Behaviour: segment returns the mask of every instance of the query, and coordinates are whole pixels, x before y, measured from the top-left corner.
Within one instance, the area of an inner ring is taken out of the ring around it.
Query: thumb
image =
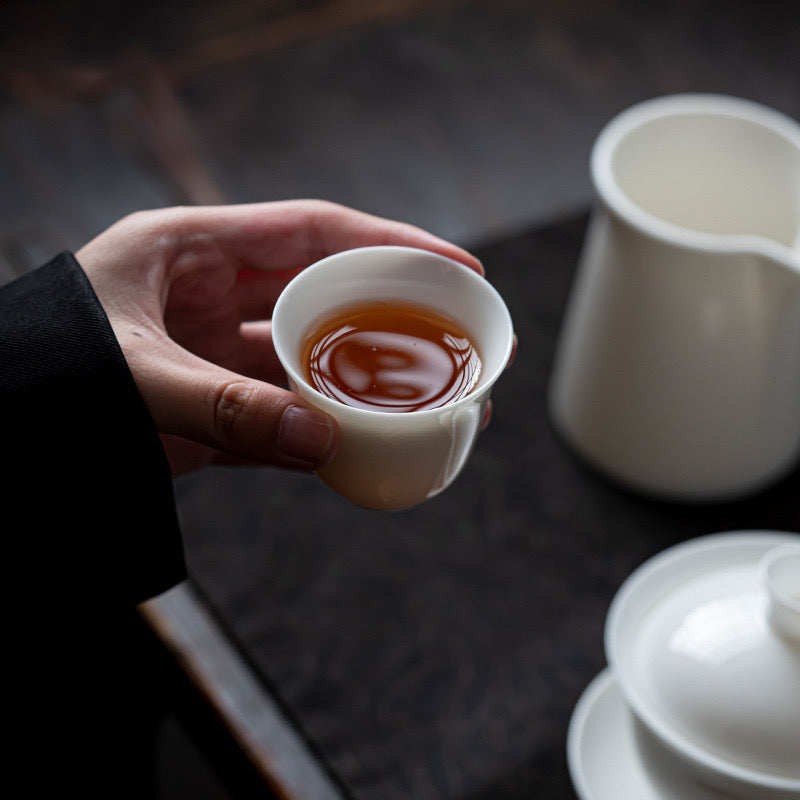
[[[135,380],[160,433],[177,435],[252,462],[310,471],[329,463],[338,446],[338,427],[334,419],[327,414],[311,407],[296,394],[267,383],[242,376],[194,356],[176,345],[168,358],[148,359],[147,364],[131,365]]]

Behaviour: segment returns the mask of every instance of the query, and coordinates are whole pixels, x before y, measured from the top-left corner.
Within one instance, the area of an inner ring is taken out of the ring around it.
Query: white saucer
[[[587,687],[576,705],[569,726],[567,752],[569,769],[574,787],[580,800],[723,800],[729,796],[683,779],[679,775],[666,769],[658,776],[644,764],[637,735],[635,719],[627,707],[610,670],[605,668]]]

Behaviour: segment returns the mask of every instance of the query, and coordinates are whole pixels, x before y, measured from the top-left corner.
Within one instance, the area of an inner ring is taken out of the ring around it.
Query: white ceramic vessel
[[[628,708],[611,671],[606,668],[587,686],[574,710],[569,727],[567,750],[568,767],[579,800],[732,800],[729,796],[693,780],[687,774],[675,769],[669,758],[649,741],[642,726]]]
[[[679,500],[720,500],[751,493],[777,479],[799,461],[800,444],[800,124],[775,111],[748,101],[716,95],[680,95],[649,100],[622,113],[601,132],[592,151],[591,172],[597,198],[561,333],[550,388],[551,416],[566,441],[590,463],[616,480],[647,493]]]
[[[493,385],[505,369],[512,352],[514,334],[510,315],[502,298],[486,279],[462,264],[429,251],[393,246],[374,246],[339,252],[308,267],[289,283],[277,301],[272,318],[273,346],[288,376],[290,387],[308,402],[334,416],[340,427],[340,446],[335,458],[317,473],[336,492],[359,505],[375,509],[394,510],[410,507],[433,497],[452,483],[465,465],[476,440]],[[471,393],[442,407],[406,413],[374,411],[348,406],[324,395],[311,386],[300,363],[303,340],[309,325],[316,319],[354,301],[388,299],[415,302],[440,311],[458,320],[470,335],[482,358],[481,375]]]
[[[800,535],[775,532],[739,532],[702,537],[672,548],[646,562],[627,579],[612,602],[607,619],[605,637],[606,657],[622,698],[641,729],[637,737],[639,755],[648,766],[652,781],[660,774],[660,796],[668,797],[670,782],[679,779],[726,796],[756,800],[796,800],[800,795]]]

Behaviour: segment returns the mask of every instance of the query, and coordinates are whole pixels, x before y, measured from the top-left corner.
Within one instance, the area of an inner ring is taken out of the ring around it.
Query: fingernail
[[[335,424],[329,416],[313,409],[289,405],[283,413],[278,431],[277,444],[278,451],[288,457],[309,463],[315,466],[322,466],[332,458],[336,431]]]

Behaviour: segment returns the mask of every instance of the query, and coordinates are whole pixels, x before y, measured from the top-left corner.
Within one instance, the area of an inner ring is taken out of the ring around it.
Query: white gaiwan
[[[800,798],[800,535],[766,532],[742,532],[701,537],[669,549],[648,561],[630,575],[614,598],[607,617],[605,643],[609,665],[627,705],[651,739],[661,745],[682,775],[732,796],[762,800],[769,798]]]

